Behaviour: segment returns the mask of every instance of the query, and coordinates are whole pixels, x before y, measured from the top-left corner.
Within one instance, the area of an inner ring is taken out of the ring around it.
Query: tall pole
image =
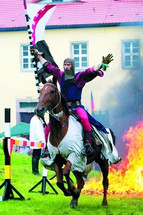
[[[12,194],[10,186],[11,178],[11,161],[10,156],[8,150],[8,142],[10,138],[11,134],[10,133],[10,109],[8,108],[6,109],[5,110],[5,137],[3,141],[3,148],[5,156],[5,170],[4,168],[5,176],[5,190],[3,196],[3,200],[7,200],[10,196],[13,197],[13,192]]]
[[[50,192],[46,192],[46,181],[57,195],[58,193],[54,188],[50,182],[48,181],[47,176],[47,170],[43,165],[43,176],[41,180],[34,186],[28,191],[31,192],[40,184],[42,184],[41,192],[44,194],[48,193]],[[26,21],[27,25],[29,40],[30,44],[30,48],[34,47],[33,46],[32,39],[32,30],[30,26],[30,17],[28,15],[26,0],[23,0],[25,12]],[[32,52],[33,60],[33,64],[35,69],[34,73],[35,71],[35,75],[36,85],[37,89],[38,97],[40,96],[40,89],[38,76],[37,59]],[[46,5],[49,7],[46,9],[49,9],[53,7],[52,5]],[[45,126],[45,120],[41,117],[43,121],[43,126]]]
[[[3,143],[3,148],[5,156],[5,170],[4,168],[5,176],[5,180],[1,186],[0,185],[0,190],[4,185],[5,187],[4,193],[3,195],[0,199],[2,201],[10,199],[15,199],[24,200],[24,198],[16,189],[11,183],[11,153],[10,138],[11,134],[10,121],[10,108],[5,108],[5,137]],[[20,198],[15,198],[13,192],[14,191],[15,191],[19,197]]]

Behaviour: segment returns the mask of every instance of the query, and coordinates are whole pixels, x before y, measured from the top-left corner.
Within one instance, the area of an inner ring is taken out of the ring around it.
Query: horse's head
[[[39,101],[35,110],[35,112],[38,116],[45,115],[43,114],[47,111],[49,111],[49,112],[53,110],[58,102],[59,97],[58,94],[58,90],[56,86],[57,85],[55,85],[50,81],[46,83],[45,83],[43,87],[40,91],[40,94]]]

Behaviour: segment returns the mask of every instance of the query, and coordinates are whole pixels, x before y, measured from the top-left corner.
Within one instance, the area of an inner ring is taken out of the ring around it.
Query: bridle
[[[60,121],[60,117],[64,116],[63,115],[63,111],[61,111],[58,113],[54,113],[54,110],[60,105],[61,101],[61,92],[60,94],[56,86],[57,85],[55,85],[52,83],[46,83],[45,85],[44,83],[44,87],[46,85],[50,85],[55,87],[56,91],[57,91],[59,96],[59,100],[57,104],[53,107],[52,105],[47,109],[44,111],[47,112],[58,121]]]

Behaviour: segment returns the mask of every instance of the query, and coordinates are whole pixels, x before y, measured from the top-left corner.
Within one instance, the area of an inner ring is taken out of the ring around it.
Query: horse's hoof
[[[102,206],[107,207],[108,206],[107,201],[103,201],[102,204]]]
[[[71,200],[70,205],[71,208],[76,208],[74,207],[78,206],[78,201],[76,200]]]

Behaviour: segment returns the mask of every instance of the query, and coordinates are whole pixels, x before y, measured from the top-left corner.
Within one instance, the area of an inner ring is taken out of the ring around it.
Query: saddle
[[[97,146],[101,146],[102,144],[102,142],[99,138],[95,131],[91,122],[90,122],[92,130],[91,133],[92,143],[92,147],[95,148]],[[81,123],[80,120],[79,116],[77,115],[76,110],[72,109],[71,108],[70,112],[73,117],[79,122]]]

